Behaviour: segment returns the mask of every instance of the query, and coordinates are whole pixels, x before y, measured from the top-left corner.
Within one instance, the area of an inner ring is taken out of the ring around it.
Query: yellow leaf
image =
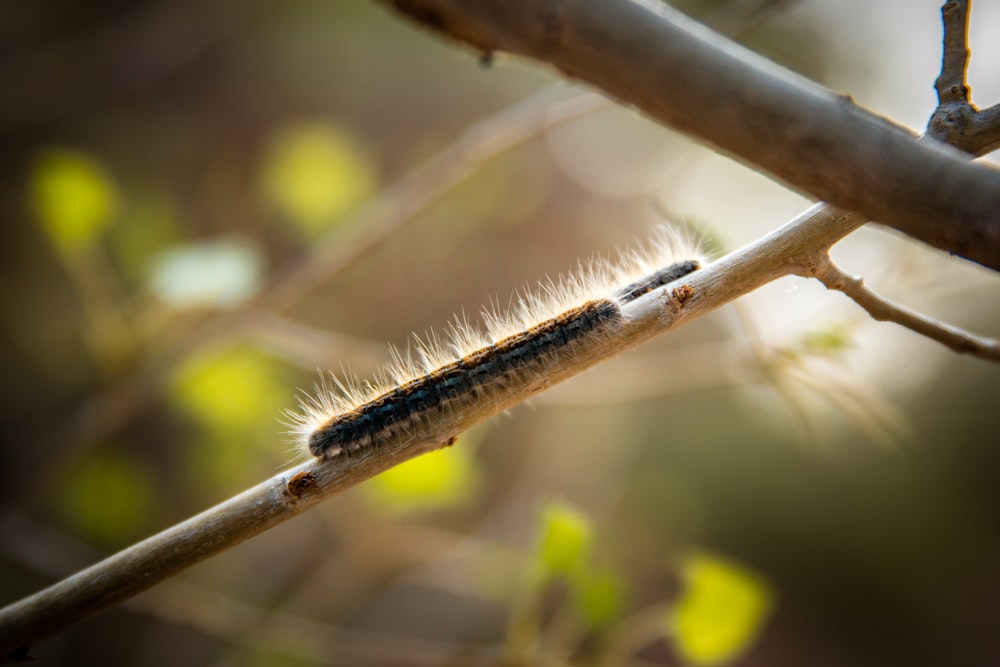
[[[773,596],[769,586],[757,575],[740,565],[726,559],[705,553],[693,553],[684,560],[682,567],[685,590],[670,612],[670,620],[679,654],[688,663],[701,666],[714,666],[728,663],[752,645],[771,609]]]
[[[37,155],[31,176],[30,193],[32,207],[45,231],[59,250],[68,254],[77,252],[91,244],[109,225],[118,208],[118,196],[113,181],[98,160],[83,153],[54,148]]]
[[[543,509],[538,554],[538,566],[544,579],[554,575],[572,575],[582,570],[588,560],[593,537],[593,527],[590,520],[586,515],[564,502],[550,502]]]
[[[374,166],[365,150],[349,134],[330,124],[305,122],[288,126],[278,131],[272,139],[263,167],[263,185],[266,195],[277,208],[308,235],[315,235],[369,196],[376,187],[376,175]]]
[[[470,498],[478,484],[479,475],[470,450],[459,441],[455,446],[423,455],[387,470],[374,478],[362,487],[367,498],[380,508],[391,513],[405,513],[458,506]]]
[[[173,401],[214,433],[236,434],[243,439],[248,432],[258,432],[275,424],[275,417],[288,399],[288,389],[277,376],[274,366],[267,358],[246,350],[233,349],[220,353],[197,357],[181,367],[175,376],[172,397]]]

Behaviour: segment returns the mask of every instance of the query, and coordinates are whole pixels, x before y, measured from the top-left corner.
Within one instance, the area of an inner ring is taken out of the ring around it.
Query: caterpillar
[[[424,339],[414,335],[414,346],[403,352],[390,347],[391,360],[370,383],[328,374],[301,404],[301,411],[290,415],[291,434],[316,458],[329,459],[340,454],[355,454],[379,446],[396,446],[414,442],[449,442],[479,420],[500,412],[564,378],[563,368],[581,367],[578,359],[595,339],[613,336],[625,317],[621,307],[700,268],[700,255],[692,244],[675,233],[661,228],[651,243],[626,252],[616,264],[600,259],[584,264],[567,277],[539,284],[539,288],[515,294],[515,305],[504,313],[496,308],[483,310],[484,329],[474,326],[464,317],[454,319],[443,337],[431,331]]]

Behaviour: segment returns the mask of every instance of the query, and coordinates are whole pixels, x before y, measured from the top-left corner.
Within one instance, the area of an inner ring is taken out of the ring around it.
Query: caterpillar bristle
[[[360,381],[348,371],[322,374],[312,394],[305,393],[300,401],[300,411],[286,414],[288,430],[302,448],[327,459],[343,452],[352,453],[387,440],[428,437],[450,438],[471,419],[470,415],[489,415],[504,408],[520,396],[515,392],[546,384],[543,377],[533,378],[531,374],[551,373],[564,358],[572,357],[591,336],[612,334],[622,304],[698,267],[704,256],[689,236],[661,226],[647,243],[627,248],[615,263],[601,256],[578,262],[575,272],[543,280],[532,289],[515,290],[505,307],[493,300],[482,310],[479,324],[472,324],[464,312],[457,313],[441,330],[428,330],[423,336],[413,335],[405,349],[390,346],[389,361],[368,380]]]

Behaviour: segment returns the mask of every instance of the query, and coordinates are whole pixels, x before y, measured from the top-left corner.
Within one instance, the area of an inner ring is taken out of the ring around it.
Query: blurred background
[[[9,603],[263,480],[295,458],[280,420],[325,368],[369,377],[394,345],[528,285],[639,241],[664,222],[693,231],[716,255],[736,248],[783,224],[810,203],[759,175],[539,67],[498,57],[492,64],[416,28],[372,2],[300,0],[103,1],[34,0],[0,5],[0,293],[3,437],[0,446],[0,603]],[[787,279],[592,371],[463,435],[456,446],[403,465],[36,647],[38,664],[205,665],[685,665],[996,664],[1000,659],[1000,369],[956,354],[893,325],[873,322],[846,298],[805,280]],[[939,2],[688,0],[678,6],[769,57],[919,132],[932,110],[940,52]],[[834,248],[835,259],[883,293],[928,314],[987,335],[1000,333],[999,277],[881,229],[866,227]],[[972,98],[984,107],[1000,101],[999,4],[978,1],[972,11]]]

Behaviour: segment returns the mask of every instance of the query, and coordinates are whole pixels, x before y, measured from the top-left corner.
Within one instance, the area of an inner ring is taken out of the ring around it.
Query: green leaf
[[[262,177],[265,194],[277,209],[309,236],[315,236],[372,194],[377,184],[376,169],[366,150],[344,130],[331,124],[315,122],[303,122],[283,127],[273,137],[265,157]]]
[[[681,570],[686,589],[670,611],[669,625],[674,633],[678,652],[687,663],[702,666],[714,666],[728,663],[749,648],[755,640],[772,607],[773,595],[769,586],[759,576],[742,566],[727,559],[697,551],[684,559]]]
[[[36,156],[30,177],[30,198],[32,207],[41,225],[56,247],[63,253],[72,255],[93,244],[108,227],[118,208],[118,194],[111,177],[97,159],[84,153],[62,149],[49,149]]]
[[[547,579],[557,575],[571,576],[583,571],[589,557],[593,539],[593,527],[588,517],[568,504],[557,501],[550,501],[542,510],[536,565],[542,578]]]
[[[471,498],[478,485],[480,474],[469,447],[463,447],[461,439],[455,446],[423,455],[387,470],[366,483],[362,488],[366,498],[380,509],[393,514],[403,514],[461,506]]]

